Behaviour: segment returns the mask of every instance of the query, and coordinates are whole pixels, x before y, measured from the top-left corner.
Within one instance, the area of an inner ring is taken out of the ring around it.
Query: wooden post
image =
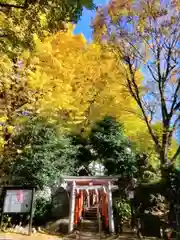
[[[105,226],[108,227],[109,225],[108,211],[108,205],[107,192],[104,197],[104,210],[105,222]]]
[[[73,182],[71,192],[70,207],[69,222],[69,233],[73,231],[74,223],[74,219],[75,203],[75,197],[76,193],[75,192],[75,188],[76,184],[74,180]]]
[[[33,234],[32,233],[32,224],[33,220],[34,206],[34,200],[35,192],[35,188],[33,188],[32,191],[31,207],[30,214],[29,229],[29,235]]]
[[[4,203],[6,194],[6,190],[4,189],[3,189],[2,198],[3,202],[1,212],[1,216],[0,227],[2,231],[3,222],[4,212]]]
[[[80,210],[80,218],[82,215],[83,210],[84,198],[84,194],[82,189],[81,192],[81,197]]]
[[[99,239],[101,239],[101,220],[100,207],[99,202],[97,203],[98,215],[98,220],[99,234]]]
[[[88,189],[87,191],[87,206],[89,209],[90,205],[90,193]]]
[[[74,224],[77,225],[78,220],[78,216],[79,202],[79,195],[76,190],[75,202],[74,213]]]
[[[108,181],[108,210],[109,226],[109,231],[112,233],[114,233],[115,230],[114,225],[114,220],[113,211],[112,196],[111,183],[112,182]]]

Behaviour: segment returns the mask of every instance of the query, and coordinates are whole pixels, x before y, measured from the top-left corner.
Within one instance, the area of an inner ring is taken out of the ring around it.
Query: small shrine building
[[[69,190],[70,194],[70,202],[69,221],[68,232],[72,232],[74,228],[78,223],[84,212],[86,208],[96,207],[99,211],[101,215],[104,219],[105,225],[109,230],[112,234],[115,230],[114,223],[113,209],[112,192],[118,189],[117,182],[119,177],[103,176],[63,176],[63,180]]]

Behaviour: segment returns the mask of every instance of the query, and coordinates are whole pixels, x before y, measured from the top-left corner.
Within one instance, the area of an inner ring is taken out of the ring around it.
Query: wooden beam
[[[80,182],[91,182],[95,181],[93,182],[101,181],[103,180],[108,182],[109,181],[118,181],[120,177],[121,176],[63,176],[61,177],[64,181],[71,182],[75,181]]]
[[[82,186],[76,185],[76,189],[79,190],[96,190],[100,189],[104,190],[105,185],[104,187],[104,185],[100,185],[88,186]],[[116,185],[112,185],[112,190],[114,190],[118,189],[118,186]]]

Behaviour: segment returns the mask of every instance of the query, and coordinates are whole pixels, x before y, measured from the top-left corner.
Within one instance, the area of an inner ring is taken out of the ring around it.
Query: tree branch
[[[161,147],[161,146],[159,142],[157,137],[155,135],[153,131],[147,116],[143,106],[142,103],[140,96],[139,90],[135,80],[135,78],[131,62],[130,63],[130,58],[127,57],[126,60],[126,62],[128,65],[131,77],[131,80],[127,78],[128,84],[129,89],[131,94],[134,98],[139,106],[141,110],[145,121],[148,128],[148,130],[156,146],[160,151]]]
[[[173,115],[175,109],[175,112],[178,108],[178,104],[180,106],[180,102],[178,103],[177,102],[178,96],[178,92],[180,89],[180,79],[178,79],[178,83],[176,89],[174,93],[174,97],[171,107],[169,114],[169,118],[171,118]]]
[[[148,64],[147,66],[153,78],[157,83],[158,81],[158,80],[155,76],[150,66]]]
[[[135,111],[128,109],[123,108],[123,111],[127,112],[136,116],[141,120],[145,120],[144,119],[141,114],[139,114]]]
[[[171,143],[173,134],[176,129],[177,125],[180,120],[180,115],[179,115],[174,122],[172,126],[172,128],[169,133],[168,138],[168,144],[170,147]]]
[[[180,120],[180,115],[179,115],[174,122],[173,126],[172,127],[172,131],[174,132],[178,123]]]
[[[180,144],[176,152],[172,158],[171,160],[172,162],[176,160],[176,159],[180,153]]]
[[[164,83],[163,78],[161,74],[160,60],[160,56],[161,52],[160,46],[157,46],[157,54],[156,58],[157,56],[156,62],[157,60],[157,65],[158,81],[158,86],[160,95],[161,103],[161,108],[163,123],[163,127],[166,128],[168,127],[169,123],[168,119],[168,115],[167,108],[164,96]]]
[[[175,111],[179,109],[180,107],[180,102],[178,102],[174,108]]]
[[[163,81],[167,81],[166,80],[171,70],[171,64],[170,63],[172,50],[169,46],[168,51],[168,53],[166,61],[167,63],[166,71],[164,75],[163,73]]]

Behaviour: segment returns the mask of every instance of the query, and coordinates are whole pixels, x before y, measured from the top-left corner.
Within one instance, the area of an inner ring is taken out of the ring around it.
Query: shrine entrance
[[[97,211],[97,215],[100,214],[100,217],[104,220],[104,224],[107,229],[112,233],[115,231],[114,226],[113,206],[112,199],[112,191],[119,187],[115,184],[119,178],[113,177],[103,177],[105,176],[97,177],[88,176],[82,177],[73,177],[67,176],[69,177],[63,177],[64,181],[66,182],[67,186],[70,191],[70,203],[69,224],[68,229],[71,233],[74,229],[74,227],[78,225],[84,215],[88,210],[93,209]]]

